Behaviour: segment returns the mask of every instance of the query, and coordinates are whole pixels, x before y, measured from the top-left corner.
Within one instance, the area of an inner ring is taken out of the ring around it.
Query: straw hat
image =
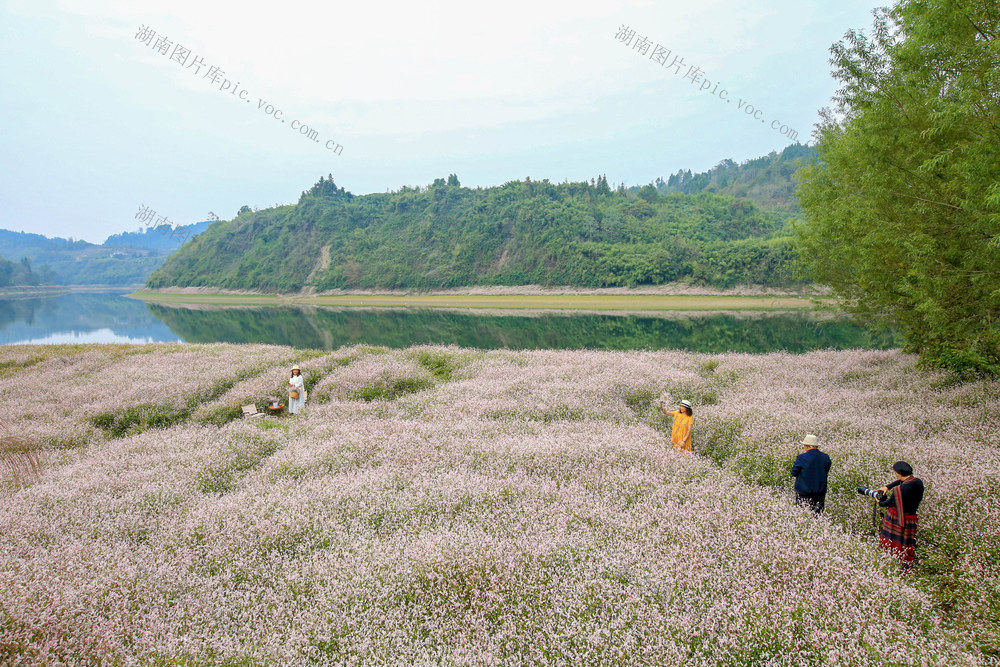
[[[297,365],[296,365],[291,368],[292,371],[296,370],[300,370],[301,371],[300,367]]]
[[[800,444],[805,445],[809,447],[818,448],[818,441],[817,436],[808,433]]]

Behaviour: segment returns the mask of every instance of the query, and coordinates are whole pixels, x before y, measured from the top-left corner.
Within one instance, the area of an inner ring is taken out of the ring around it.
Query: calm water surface
[[[131,291],[124,289],[99,293],[77,292],[53,297],[0,299],[0,344],[89,343],[130,343],[177,342],[183,340],[170,327],[152,314],[147,306],[141,302],[123,297]]]
[[[667,316],[578,314],[503,314],[433,309],[368,309],[308,307],[188,308],[148,304],[124,297],[125,291],[98,293],[71,293],[55,297],[0,300],[0,344],[193,342],[269,343],[305,348],[334,349],[341,346],[362,343],[398,348],[418,344],[453,344],[464,347],[526,349],[683,349],[702,352],[803,352],[815,349],[888,348],[900,345],[894,334],[872,332],[846,318],[818,317],[808,313],[771,313],[755,315],[671,313]]]

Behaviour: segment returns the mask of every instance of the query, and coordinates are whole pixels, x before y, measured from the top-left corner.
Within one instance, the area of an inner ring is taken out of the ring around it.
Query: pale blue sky
[[[868,29],[876,3],[855,0],[677,1],[609,0],[473,2],[291,2],[236,5],[187,0],[171,2],[8,0],[0,10],[0,228],[100,241],[110,234],[141,227],[133,217],[143,204],[181,225],[204,219],[209,210],[228,220],[243,203],[258,207],[297,201],[300,192],[328,173],[355,195],[423,184],[453,172],[468,186],[491,186],[515,179],[584,180],[605,172],[612,183],[643,184],[681,169],[704,170],[727,158],[743,161],[791,144],[770,122],[788,125],[808,142],[820,108],[828,105],[836,86],[829,74],[829,46],[850,29]],[[684,59],[681,76],[614,38],[622,23]],[[142,24],[203,59],[201,72],[178,63],[134,38]],[[729,95],[728,103],[682,78],[693,64]],[[222,69],[238,93],[222,92],[204,76],[211,65]],[[296,133],[292,120],[315,129],[318,143]],[[755,118],[739,109],[741,100],[762,111]],[[267,103],[282,111],[279,119],[266,114]]]

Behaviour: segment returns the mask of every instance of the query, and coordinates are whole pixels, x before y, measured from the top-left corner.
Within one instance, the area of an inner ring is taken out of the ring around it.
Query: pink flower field
[[[818,352],[802,355],[704,355],[677,352],[481,351],[437,346],[394,350],[359,346],[323,353],[274,346],[204,345],[0,347],[3,453],[0,459],[0,664],[243,665],[303,664],[598,665],[986,665],[1000,662],[1000,383],[954,383],[946,374],[917,369],[915,357],[895,351]],[[896,562],[876,551],[870,499],[856,495],[856,485],[880,486],[892,479],[891,463],[906,458],[926,484],[914,572],[903,576]],[[815,433],[833,461],[826,515],[818,517],[792,504],[790,468],[805,432]],[[291,363],[301,365],[311,399],[301,415],[240,418],[239,405],[282,394]],[[677,454],[669,444],[669,422],[657,409],[686,397],[694,403],[694,455]]]

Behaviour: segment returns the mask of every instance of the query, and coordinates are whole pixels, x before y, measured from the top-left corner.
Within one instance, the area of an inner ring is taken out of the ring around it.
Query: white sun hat
[[[817,436],[808,433],[800,444],[805,445],[811,447],[818,448],[818,441]]]

